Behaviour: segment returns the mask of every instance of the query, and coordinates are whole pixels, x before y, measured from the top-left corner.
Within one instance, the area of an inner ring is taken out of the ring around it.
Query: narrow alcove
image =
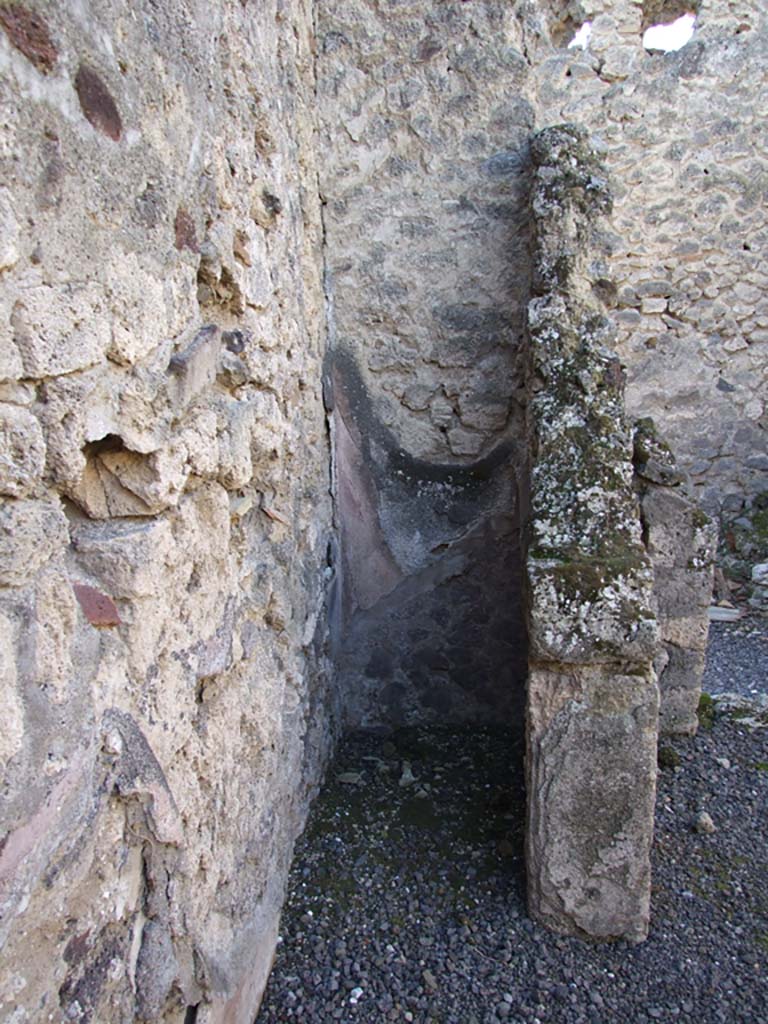
[[[474,462],[429,462],[409,456],[377,419],[353,359],[337,354],[330,360],[341,546],[339,580],[341,619],[337,641],[336,668],[346,729],[389,729],[418,725],[463,726],[504,722],[521,730],[525,666],[525,644],[520,597],[521,564],[519,533],[518,445],[508,439]]]
[[[443,270],[435,271],[427,331],[419,336],[407,306],[395,330],[388,319],[404,292],[389,282],[375,317],[348,342],[336,344],[325,361],[324,393],[332,435],[338,547],[328,560],[333,579],[329,614],[335,694],[344,733],[295,855],[290,890],[302,903],[300,936],[286,911],[284,941],[295,954],[316,922],[324,921],[358,953],[362,971],[367,947],[417,936],[426,902],[436,927],[460,938],[466,911],[487,904],[498,919],[525,921],[524,848],[525,815],[524,750],[527,647],[522,598],[523,560],[521,534],[527,466],[524,436],[524,318],[530,271],[528,140],[479,158],[470,169],[487,196],[464,196],[449,208],[464,226],[453,241],[470,266],[495,244],[509,263],[500,270],[491,257],[470,275],[462,263],[460,294],[446,294]],[[425,195],[408,196],[407,216],[401,214],[397,263],[424,275],[421,247],[440,251],[446,242],[425,232],[438,202],[423,184]],[[407,347],[417,350],[406,373],[384,364],[377,342],[381,321],[397,340],[399,361]],[[344,979],[348,1003],[369,1020],[386,1019],[386,1002],[374,1010],[365,981],[358,986]],[[483,441],[476,452],[460,452],[451,442],[473,433]],[[285,1008],[271,1005],[269,988],[259,1020],[280,1020]],[[358,300],[330,282],[333,310]],[[512,956],[508,933],[498,928],[498,956]],[[413,894],[430,879],[429,893],[416,900]],[[428,431],[432,448],[426,453],[419,443]]]

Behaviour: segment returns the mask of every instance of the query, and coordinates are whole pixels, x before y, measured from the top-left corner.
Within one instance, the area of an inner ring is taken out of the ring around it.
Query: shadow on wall
[[[425,723],[435,724],[490,723],[523,727],[526,646],[520,599],[521,564],[519,531],[517,466],[521,464],[517,445],[507,438],[485,457],[471,464],[439,464],[416,459],[400,448],[389,430],[377,420],[357,366],[348,352],[330,352],[326,369],[326,395],[334,430],[337,496],[341,543],[338,572],[336,658],[339,695],[348,728],[385,728]]]

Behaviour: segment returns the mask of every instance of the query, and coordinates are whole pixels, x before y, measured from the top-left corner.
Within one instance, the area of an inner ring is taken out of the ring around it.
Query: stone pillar
[[[544,130],[533,139],[534,296],[528,306],[528,435],[531,460],[528,533],[525,563],[529,644],[526,769],[528,794],[527,860],[529,908],[533,917],[557,931],[596,939],[644,940],[648,930],[659,698],[653,662],[660,641],[653,601],[653,570],[643,543],[638,500],[633,488],[632,436],[624,415],[624,372],[610,347],[614,337],[602,303],[612,292],[603,261],[611,242],[605,219],[612,205],[604,173],[581,130],[568,125]]]
[[[643,419],[634,426],[634,460],[637,490],[640,498],[644,541],[654,569],[654,594],[662,641],[655,665],[660,687],[660,733],[694,735],[698,726],[698,708],[708,635],[708,609],[712,596],[714,564],[718,533],[716,523],[700,509],[690,492],[686,476],[677,467],[672,450],[658,437],[652,419]]]

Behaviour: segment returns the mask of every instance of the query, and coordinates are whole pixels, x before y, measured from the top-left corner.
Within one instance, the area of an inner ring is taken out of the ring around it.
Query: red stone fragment
[[[83,612],[89,623],[98,628],[110,627],[122,624],[116,605],[111,598],[87,584],[73,583],[73,590]]]
[[[177,211],[174,223],[175,237],[175,246],[177,250],[187,249],[195,253],[199,252],[199,247],[196,236],[196,231],[194,222],[188,211],[183,207],[179,207]]]
[[[75,87],[84,116],[95,128],[116,142],[121,138],[122,124],[118,109],[106,86],[98,74],[86,65],[80,65],[75,80]]]
[[[17,4],[2,4],[0,8],[0,22],[5,30],[11,43],[42,73],[47,74],[54,68],[58,55],[57,50],[51,39],[46,22],[38,15]]]

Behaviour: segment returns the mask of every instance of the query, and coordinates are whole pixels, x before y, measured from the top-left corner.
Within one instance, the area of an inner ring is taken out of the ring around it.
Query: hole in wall
[[[646,50],[657,52],[672,52],[680,49],[689,42],[693,35],[695,27],[696,15],[692,10],[687,10],[672,21],[655,21],[650,22],[644,17],[644,31],[642,39],[643,45]],[[586,21],[577,29],[571,28],[571,37],[567,45],[568,49],[588,49],[590,39],[592,32],[592,21]],[[665,11],[660,11],[662,17]]]
[[[92,460],[106,453],[121,452],[128,450],[120,436],[110,433],[97,440],[85,444],[82,450],[86,460]]]
[[[592,23],[589,21],[583,23],[567,45],[568,50],[576,48],[587,49],[592,30]]]
[[[673,52],[679,50],[689,42],[693,35],[696,21],[695,14],[688,12],[671,22],[655,24],[648,27],[643,34],[643,46],[647,51],[666,52]]]
[[[542,6],[548,8],[547,15],[549,34],[553,45],[557,47],[565,47],[579,30],[582,23],[583,12],[578,9],[572,11],[572,5],[561,0],[557,2],[543,0]]]

